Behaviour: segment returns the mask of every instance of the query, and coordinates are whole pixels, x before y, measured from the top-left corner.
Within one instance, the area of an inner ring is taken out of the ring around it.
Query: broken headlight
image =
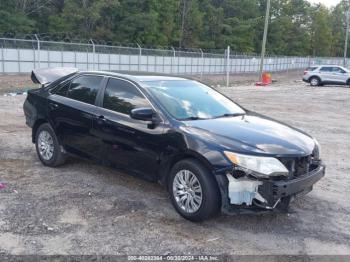
[[[289,172],[287,168],[277,159],[272,157],[267,157],[247,155],[240,154],[232,152],[224,151],[224,153],[229,160],[236,166],[245,169],[247,173],[259,178],[267,178],[273,176],[288,176]]]

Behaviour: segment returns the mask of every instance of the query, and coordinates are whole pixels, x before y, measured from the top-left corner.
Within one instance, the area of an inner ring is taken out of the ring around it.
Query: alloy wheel
[[[311,79],[311,82],[310,82],[312,86],[316,86],[320,83],[319,82],[317,78],[315,78]]]
[[[52,158],[54,150],[54,144],[53,139],[49,132],[45,130],[44,130],[42,131],[41,131],[38,137],[38,147],[40,156],[45,160],[49,160]]]
[[[199,210],[202,203],[202,199],[203,197],[201,184],[195,174],[188,170],[180,170],[175,176],[173,182],[173,194],[177,204],[182,210],[188,213],[194,213]]]

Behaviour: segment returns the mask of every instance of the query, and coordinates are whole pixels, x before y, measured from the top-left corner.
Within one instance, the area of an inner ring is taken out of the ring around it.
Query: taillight
[[[304,75],[307,74],[308,71],[305,70],[304,73]]]

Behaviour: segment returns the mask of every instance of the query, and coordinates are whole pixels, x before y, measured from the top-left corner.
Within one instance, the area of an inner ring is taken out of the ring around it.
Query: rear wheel
[[[44,165],[54,167],[61,165],[65,162],[65,156],[61,149],[56,136],[53,129],[48,123],[44,123],[37,129],[36,134],[35,140],[36,146],[36,150],[39,158]]]
[[[311,77],[310,80],[310,85],[313,86],[319,86],[321,83],[320,79],[317,77]]]
[[[220,193],[216,182],[211,173],[198,161],[194,159],[185,159],[175,164],[171,171],[168,181],[168,187],[171,199],[174,206],[178,213],[185,218],[192,221],[202,221],[216,215],[220,209],[221,204],[220,201]]]

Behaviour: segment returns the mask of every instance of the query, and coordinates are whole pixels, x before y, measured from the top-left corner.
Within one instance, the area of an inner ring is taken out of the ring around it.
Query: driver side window
[[[345,71],[339,67],[333,67],[333,72],[338,73],[345,73]]]
[[[105,108],[117,112],[129,115],[132,109],[136,108],[145,107],[150,107],[149,103],[140,91],[132,84],[126,81],[119,79],[111,78],[108,82],[105,92],[103,100],[103,108]]]

